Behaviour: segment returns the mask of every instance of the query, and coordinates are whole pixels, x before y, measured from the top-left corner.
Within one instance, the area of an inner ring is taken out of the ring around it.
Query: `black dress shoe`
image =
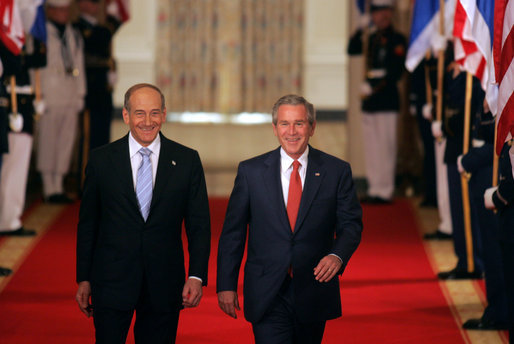
[[[12,270],[7,268],[1,267],[0,268],[0,276],[7,276],[11,274],[12,272]]]
[[[448,240],[452,239],[452,235],[441,232],[438,228],[435,232],[429,233],[424,234],[423,238],[427,240]]]
[[[462,326],[463,329],[470,330],[508,330],[509,326],[505,323],[499,323],[494,321],[490,321],[484,320],[481,318],[479,319],[470,319],[465,322]]]
[[[58,204],[69,204],[73,203],[73,200],[71,199],[63,193],[61,194],[53,194],[47,197],[45,201],[49,203]]]
[[[34,236],[36,233],[36,231],[31,229],[27,229],[23,227],[21,227],[13,231],[0,231],[0,236]]]
[[[473,272],[469,272],[466,270],[459,269],[456,268],[454,269],[446,272],[442,272],[438,273],[438,278],[442,280],[453,280],[474,279],[479,279],[483,278],[482,273],[474,271]]]

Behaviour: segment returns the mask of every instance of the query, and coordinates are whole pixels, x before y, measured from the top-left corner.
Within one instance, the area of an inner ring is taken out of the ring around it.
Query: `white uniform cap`
[[[381,7],[393,7],[394,5],[394,0],[372,0],[371,4],[372,6]]]
[[[47,0],[46,3],[48,6],[57,7],[65,7],[70,6],[71,2],[71,0]]]

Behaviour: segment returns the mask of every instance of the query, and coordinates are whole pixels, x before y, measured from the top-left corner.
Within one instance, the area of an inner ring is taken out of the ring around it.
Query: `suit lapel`
[[[298,230],[301,230],[301,226],[309,210],[311,205],[325,175],[325,169],[319,155],[318,151],[309,146],[308,166],[307,168],[300,206],[294,233],[296,234]]]
[[[172,179],[172,175],[177,164],[176,161],[177,157],[173,157],[173,148],[171,142],[167,139],[160,133],[161,141],[161,145],[156,175],[155,184],[153,191],[152,199],[149,218],[150,217],[153,209],[160,199],[162,195],[162,193],[166,188],[168,181]]]
[[[291,232],[288,218],[283,196],[280,172],[280,147],[272,152],[265,161],[265,169],[263,174],[264,184],[266,186],[266,190],[269,196],[272,208],[278,210],[278,215],[283,227],[288,229],[289,232]]]
[[[128,134],[120,140],[118,145],[113,149],[111,158],[113,163],[113,166],[117,173],[118,179],[121,184],[121,190],[123,190],[123,194],[128,200],[137,210],[139,213],[139,208],[137,198],[135,191],[135,187],[132,174],[132,170],[130,158],[128,139]]]

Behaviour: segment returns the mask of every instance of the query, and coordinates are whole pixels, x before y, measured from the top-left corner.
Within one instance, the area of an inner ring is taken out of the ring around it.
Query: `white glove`
[[[424,104],[422,110],[422,114],[423,118],[424,118],[429,121],[432,121],[433,117],[432,113],[433,107],[433,106],[434,105],[426,103],[428,104]]]
[[[365,82],[362,82],[360,90],[361,96],[366,97],[370,96],[372,93],[373,92],[371,87],[369,83]]]
[[[441,35],[439,33],[433,34],[432,33],[431,41],[431,45],[435,56],[440,50],[445,51],[446,49],[447,44],[447,40],[445,36]]]
[[[369,26],[371,22],[371,16],[367,13],[365,13],[361,15],[359,21],[359,28],[365,28]]]
[[[110,70],[108,73],[107,78],[108,76],[108,83],[111,88],[114,88],[118,80],[117,74],[116,71]]]
[[[459,173],[466,173],[466,171],[462,164],[462,160],[463,156],[462,154],[458,156],[457,161],[457,165]]]
[[[45,104],[44,100],[38,100],[40,101],[34,100],[33,103],[34,109],[36,114],[41,115],[45,112],[46,108],[46,104]]]
[[[438,139],[443,137],[442,126],[442,122],[440,121],[433,121],[431,125],[432,133],[432,134],[434,137],[434,138]]]
[[[495,209],[495,206],[492,198],[494,193],[498,188],[497,185],[496,187],[492,187],[485,190],[484,195],[484,204],[486,209],[491,209],[489,210]]]
[[[23,128],[23,116],[19,113],[13,114],[15,113],[10,113],[9,116],[9,126],[12,131],[16,133],[20,133]]]

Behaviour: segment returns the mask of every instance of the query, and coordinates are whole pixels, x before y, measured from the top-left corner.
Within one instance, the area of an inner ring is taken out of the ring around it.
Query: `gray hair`
[[[161,100],[161,111],[164,111],[165,107],[165,99],[163,94],[160,89],[156,86],[151,84],[145,83],[141,83],[131,86],[126,92],[124,98],[124,107],[130,114],[130,98],[134,92],[140,89],[145,88],[150,88],[158,92],[160,96]]]
[[[307,118],[310,125],[312,126],[316,120],[316,113],[313,104],[307,101],[304,97],[298,95],[290,94],[281,97],[273,106],[272,111],[272,121],[275,126],[278,121],[278,110],[281,105],[303,105],[307,112]]]

